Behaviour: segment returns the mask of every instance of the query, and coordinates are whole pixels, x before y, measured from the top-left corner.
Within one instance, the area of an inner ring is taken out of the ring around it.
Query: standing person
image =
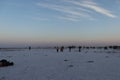
[[[31,50],[31,46],[30,45],[28,49]]]
[[[79,52],[81,52],[81,48],[83,47],[79,46],[78,49],[79,47]]]
[[[59,47],[56,47],[56,51],[59,52]]]
[[[62,52],[64,51],[64,47],[63,45],[60,49],[61,53]]]
[[[69,52],[71,52],[72,47],[71,46],[67,47],[69,48]]]

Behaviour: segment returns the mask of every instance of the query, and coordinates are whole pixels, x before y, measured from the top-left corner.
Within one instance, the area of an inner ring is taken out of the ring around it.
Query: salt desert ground
[[[63,52],[59,52],[57,53],[55,49],[35,49],[29,50],[25,49],[27,50],[13,51],[0,51],[0,59],[7,59],[8,61],[12,61],[14,62],[14,66],[2,67],[0,67],[0,80],[120,80],[120,51],[118,50],[91,50],[83,50],[80,52],[77,50],[72,50],[70,53],[67,49]]]

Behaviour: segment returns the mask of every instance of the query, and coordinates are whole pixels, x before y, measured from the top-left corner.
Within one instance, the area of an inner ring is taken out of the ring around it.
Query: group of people
[[[59,51],[62,52],[64,51],[64,47],[63,46],[61,47],[56,47],[56,51],[59,52]]]
[[[60,47],[55,47],[56,51],[59,52],[63,52],[65,48],[64,46]],[[72,49],[76,49],[75,48],[74,46],[68,46],[70,47],[65,47],[69,49],[69,51],[70,53]],[[83,47],[79,46],[78,49],[79,52],[81,52],[81,48]]]

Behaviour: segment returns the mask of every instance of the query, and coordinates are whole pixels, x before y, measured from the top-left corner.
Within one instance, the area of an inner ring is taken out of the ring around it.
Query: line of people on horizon
[[[55,47],[56,51],[59,52],[63,52],[65,48],[64,46],[60,47]],[[76,47],[73,46],[66,47],[70,50],[69,51],[70,53],[72,49]],[[78,48],[80,53],[81,52],[81,48],[83,47],[79,46]]]

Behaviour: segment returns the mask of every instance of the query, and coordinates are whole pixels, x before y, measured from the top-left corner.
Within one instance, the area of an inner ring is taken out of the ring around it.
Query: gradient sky
[[[43,44],[41,45],[64,43],[86,43],[84,42],[100,43],[104,42],[105,43],[120,43],[120,0],[0,0],[0,46],[18,44],[24,45]]]

